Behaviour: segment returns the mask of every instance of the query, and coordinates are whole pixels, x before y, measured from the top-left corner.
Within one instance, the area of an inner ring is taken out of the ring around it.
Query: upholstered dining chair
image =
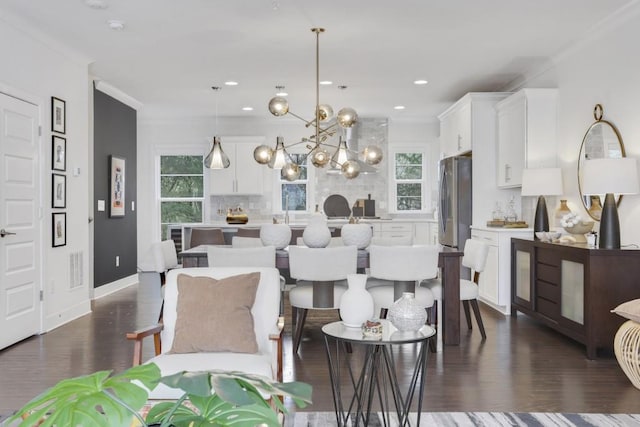
[[[241,237],[260,237],[260,229],[259,227],[257,228],[239,228],[234,236]]]
[[[487,338],[477,300],[479,293],[478,283],[480,274],[485,268],[489,249],[487,244],[477,240],[467,239],[463,250],[464,254],[461,262],[462,266],[472,269],[473,280],[460,279],[460,300],[462,301],[468,328],[472,330],[472,325],[469,304],[473,310],[483,340]],[[430,289],[437,303],[434,307],[437,311],[433,317],[437,320],[442,311],[441,303],[442,295],[442,284],[440,279],[433,279],[422,282],[421,287]]]
[[[383,246],[411,246],[413,243],[413,236],[399,237],[389,237],[373,236],[370,245]]]
[[[264,376],[273,380],[282,381],[282,330],[285,323],[278,313],[279,299],[279,271],[274,268],[240,267],[197,267],[170,271],[167,276],[165,296],[165,313],[163,322],[148,328],[127,334],[127,339],[135,341],[133,365],[142,364],[142,344],[145,337],[154,336],[155,356],[144,363],[156,363],[164,377],[182,371],[207,371],[218,370],[235,371]],[[179,399],[183,391],[160,384],[148,394],[150,399]]]
[[[156,276],[160,286],[160,292],[164,294],[164,287],[166,280],[166,275],[170,270],[183,267],[178,262],[176,247],[174,241],[171,239],[153,243],[144,259],[139,266],[140,274],[152,274]],[[159,309],[159,320],[162,321],[164,301]],[[140,281],[144,281],[141,276]]]
[[[369,250],[370,270],[367,288],[374,300],[376,313],[380,313],[380,317],[386,317],[387,310],[401,297],[403,292],[413,292],[417,303],[426,309],[430,309],[434,303],[434,296],[430,290],[419,286],[422,280],[438,277],[438,259],[440,247],[436,245],[408,246],[386,246],[370,245]]]
[[[245,248],[260,247],[264,246],[260,238],[258,237],[251,237],[233,235],[232,240],[232,248]]]
[[[342,246],[323,248],[315,248],[294,246],[289,246],[289,265],[291,277],[297,280],[297,284],[289,292],[289,297],[292,308],[292,325],[294,329],[293,344],[293,350],[296,354],[299,349],[303,330],[308,310],[332,310],[339,309],[341,297],[347,289],[346,282],[347,275],[356,273],[358,252],[356,246]]]
[[[225,245],[224,232],[219,228],[193,228],[191,231],[190,245],[188,246],[191,248],[202,245]]]

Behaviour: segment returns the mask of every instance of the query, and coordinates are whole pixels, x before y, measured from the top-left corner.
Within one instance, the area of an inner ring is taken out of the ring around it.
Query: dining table
[[[439,255],[438,263],[442,285],[442,309],[440,331],[442,335],[442,341],[444,345],[460,345],[460,269],[463,252],[453,248],[442,246]],[[208,267],[207,249],[208,245],[199,245],[180,252],[183,267]],[[289,254],[287,248],[276,250],[276,268],[281,269],[289,269]],[[358,250],[357,269],[361,271],[369,267],[369,252],[365,249]]]

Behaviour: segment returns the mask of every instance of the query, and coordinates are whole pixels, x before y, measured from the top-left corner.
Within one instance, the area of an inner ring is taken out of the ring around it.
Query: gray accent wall
[[[136,202],[136,177],[137,111],[104,93],[94,89],[94,201],[93,206],[94,228],[94,283],[96,288],[137,273],[137,226],[136,211],[132,210],[132,202]],[[110,172],[109,159],[112,155],[125,159],[125,215],[121,217],[109,217]],[[98,205],[101,200],[105,203],[104,211],[98,211]],[[116,266],[116,257],[119,257],[119,266]]]

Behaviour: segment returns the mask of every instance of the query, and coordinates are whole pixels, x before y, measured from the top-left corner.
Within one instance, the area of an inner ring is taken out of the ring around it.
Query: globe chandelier
[[[337,144],[329,140],[340,130],[352,128],[358,122],[358,116],[354,108],[346,107],[339,110],[334,121],[332,107],[327,104],[320,104],[319,97],[320,82],[319,77],[319,35],[325,31],[324,27],[310,29],[316,36],[316,94],[315,117],[311,120],[307,120],[291,111],[287,99],[281,96],[276,96],[269,101],[268,109],[275,117],[281,117],[288,114],[304,122],[306,128],[313,127],[315,133],[308,137],[303,137],[301,141],[285,146],[283,137],[277,136],[275,149],[263,144],[254,149],[254,158],[258,163],[266,165],[273,169],[280,169],[282,178],[294,182],[300,175],[301,170],[300,166],[309,158],[312,165],[318,168],[325,168],[328,164],[331,169],[338,171],[348,179],[356,178],[361,172],[360,162],[357,152],[350,150],[344,137],[340,136]],[[365,148],[361,154],[365,163],[376,166],[382,159],[382,151],[379,147],[371,145]],[[295,163],[286,149],[300,144],[306,144],[307,152]]]

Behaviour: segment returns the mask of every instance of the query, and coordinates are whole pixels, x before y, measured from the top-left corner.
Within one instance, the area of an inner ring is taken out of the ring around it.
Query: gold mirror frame
[[[600,221],[601,210],[604,203],[604,195],[584,195],[582,191],[582,170],[584,166],[584,161],[591,158],[613,158],[626,157],[623,141],[617,129],[611,122],[602,119],[603,115],[603,108],[601,104],[596,104],[593,111],[595,121],[587,130],[583,138],[580,149],[577,169],[579,193],[583,205],[590,217],[597,221]],[[619,205],[622,199],[622,194],[616,197],[616,204]]]

